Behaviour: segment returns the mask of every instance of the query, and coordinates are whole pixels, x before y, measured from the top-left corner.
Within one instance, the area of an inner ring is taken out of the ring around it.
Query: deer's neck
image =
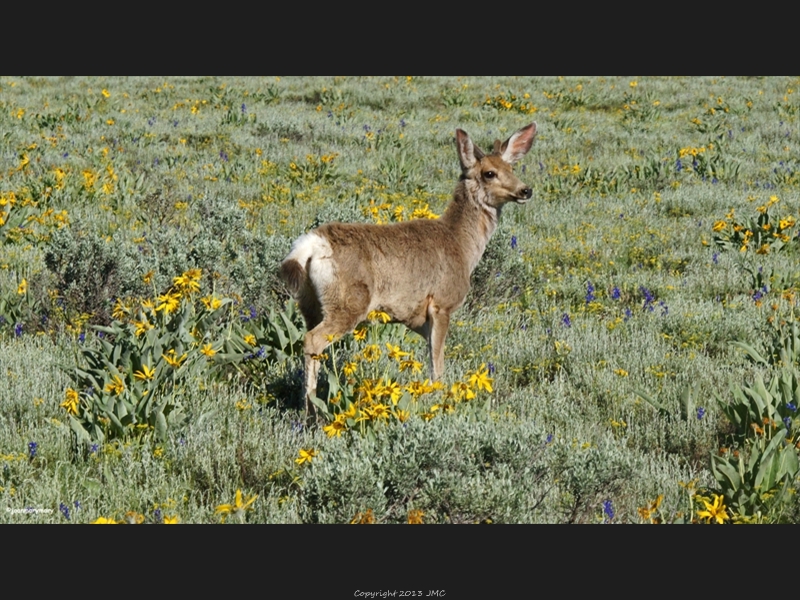
[[[500,208],[488,205],[488,198],[478,182],[466,178],[457,184],[453,199],[442,217],[442,221],[452,228],[456,240],[463,253],[471,274],[479,261],[491,236],[497,228],[500,215]]]

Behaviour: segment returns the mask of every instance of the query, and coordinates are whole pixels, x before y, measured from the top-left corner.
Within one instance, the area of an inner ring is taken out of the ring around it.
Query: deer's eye
[[[492,171],[488,171],[484,173],[484,177],[487,179],[492,179],[496,177],[496,172]]]

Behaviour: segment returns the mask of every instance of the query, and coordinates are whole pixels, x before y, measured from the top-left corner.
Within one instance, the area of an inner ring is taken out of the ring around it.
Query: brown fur
[[[396,322],[403,323],[426,339],[429,347],[431,376],[434,380],[442,376],[444,365],[444,343],[451,313],[462,305],[468,292],[470,277],[497,225],[502,206],[511,201],[522,203],[531,196],[531,190],[512,174],[511,164],[528,152],[536,134],[536,123],[518,131],[502,144],[496,140],[492,154],[486,156],[461,129],[456,131],[456,141],[462,172],[451,202],[441,218],[380,225],[357,223],[328,223],[299,238],[281,266],[280,273],[298,302],[309,328],[305,338],[306,402],[315,395],[319,363],[317,358],[329,343],[329,336],[338,337],[349,332],[373,310],[385,311]]]

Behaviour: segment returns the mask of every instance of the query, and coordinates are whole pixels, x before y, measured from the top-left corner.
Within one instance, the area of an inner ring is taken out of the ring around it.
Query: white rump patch
[[[333,254],[332,249],[327,239],[313,231],[300,236],[293,244],[287,259],[296,259],[306,271],[309,278],[317,290],[324,289],[335,280],[334,266],[332,258]]]

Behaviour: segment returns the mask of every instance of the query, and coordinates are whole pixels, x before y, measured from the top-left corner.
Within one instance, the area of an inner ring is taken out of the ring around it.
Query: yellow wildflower
[[[378,419],[387,420],[391,414],[389,410],[389,407],[383,404],[377,404],[369,409],[369,415],[374,419]]]
[[[340,413],[343,419],[351,418],[355,418],[357,416],[358,410],[355,403],[351,403],[348,408],[344,413]]]
[[[145,333],[154,327],[145,319],[142,321],[133,321],[135,328],[135,334],[137,337]]]
[[[421,373],[422,369],[422,363],[412,360],[405,360],[401,361],[400,360],[399,369],[401,372],[405,371],[409,369],[416,373]]]
[[[176,369],[180,367],[182,363],[187,357],[187,353],[184,353],[179,357],[176,356],[176,351],[173,349],[171,349],[162,355],[165,361],[171,366]]]
[[[178,515],[167,516],[165,515],[163,520],[163,524],[179,524],[180,522]]]
[[[379,347],[375,344],[370,345],[365,347],[362,354],[365,360],[369,362],[373,362],[379,359],[381,355],[381,351]]]
[[[199,291],[200,287],[201,269],[191,269],[180,276],[173,278],[173,282],[176,288],[183,293],[190,294]]]
[[[113,519],[103,517],[99,517],[99,518],[92,522],[92,524],[118,524],[118,522]]]
[[[409,511],[408,516],[408,521],[407,519],[408,524],[423,524],[423,519],[424,513],[421,509],[417,509]]]
[[[407,421],[411,416],[409,411],[400,409],[395,409],[393,413],[396,418],[401,422]]]
[[[144,516],[141,514],[134,511],[128,511],[124,516],[125,522],[128,524],[140,524],[144,522]]]
[[[461,400],[469,400],[475,398],[475,394],[468,384],[463,382],[459,382],[452,385],[451,388],[450,393],[456,401]]]
[[[396,381],[392,381],[388,380],[386,384],[383,387],[383,395],[387,396],[391,399],[392,404],[396,406],[402,396],[403,392],[400,386]]]
[[[299,457],[294,460],[299,465],[306,463],[311,463],[313,459],[317,456],[317,452],[313,449],[306,450],[301,448],[299,451]]]
[[[168,314],[176,311],[180,304],[180,293],[169,292],[169,293],[159,296],[157,300],[159,303],[155,308],[156,312],[163,310]]]
[[[655,501],[648,506],[638,508],[637,511],[640,516],[643,520],[649,520],[652,522],[659,522],[653,516],[657,511],[664,497],[663,494],[660,494]]]
[[[59,405],[67,410],[68,414],[78,415],[79,395],[77,391],[71,388],[67,388],[65,395],[65,400]]]
[[[469,385],[479,390],[483,389],[491,394],[493,390],[492,385],[493,379],[488,376],[488,370],[484,362],[479,369],[470,375],[469,380]]]
[[[142,364],[141,370],[134,372],[134,378],[143,381],[148,381],[152,380],[155,374],[155,370],[150,368],[147,364]]]
[[[726,228],[727,224],[727,222],[723,220],[719,220],[714,223],[713,228],[712,226],[713,231],[717,232],[722,230]]]
[[[359,512],[351,521],[350,524],[373,524],[375,521],[373,511],[372,509],[369,509],[364,513]]]
[[[256,339],[254,335],[252,334],[247,334],[249,335],[245,335],[243,339],[245,343],[246,343],[251,346],[255,346],[256,344]]]
[[[216,353],[216,352],[213,348],[211,343],[207,343],[201,350],[201,354],[202,353],[208,357],[213,357]]]
[[[406,356],[410,356],[410,353],[408,352],[401,351],[399,346],[393,346],[387,342],[386,345],[389,358],[396,360],[399,362],[402,358]]]
[[[205,307],[209,310],[215,310],[221,306],[221,301],[214,296],[208,296],[200,299]]]
[[[82,172],[84,179],[84,188],[88,191],[92,190],[97,179],[97,174],[90,170],[85,170]]]
[[[706,510],[696,512],[698,517],[706,519],[710,523],[712,519],[716,521],[717,524],[722,524],[731,517],[726,513],[726,508],[723,502],[723,496],[719,495],[714,495],[713,503],[709,503],[706,499],[700,498],[706,508]]]
[[[113,309],[112,310],[112,317],[116,320],[124,320],[128,313],[129,313],[129,309],[121,299],[117,298]]]
[[[323,431],[330,437],[340,437],[342,432],[347,429],[344,418],[344,415],[340,413],[330,425],[323,427]]]
[[[119,395],[125,390],[125,386],[124,382],[119,375],[114,375],[111,382],[107,383],[104,389],[107,392],[113,392],[117,395]]]
[[[364,327],[356,329],[353,333],[354,337],[355,341],[364,341],[366,338],[367,329]]]
[[[373,310],[367,315],[367,319],[372,322],[376,322],[379,320],[383,322],[384,324],[389,322],[391,319],[390,315],[385,312]]]
[[[352,377],[355,373],[357,369],[357,363],[353,362],[347,362],[343,368],[343,372],[346,377]]]
[[[218,506],[215,510],[215,514],[222,514],[222,522],[224,522],[227,515],[233,515],[239,518],[243,518],[247,511],[253,511],[252,504],[254,503],[258,496],[257,494],[249,497],[246,501],[243,501],[241,489],[237,489],[234,502],[233,504],[225,504]]]
[[[21,282],[18,287],[17,294],[21,295],[25,294],[27,292],[28,286],[26,279],[23,278]]]

